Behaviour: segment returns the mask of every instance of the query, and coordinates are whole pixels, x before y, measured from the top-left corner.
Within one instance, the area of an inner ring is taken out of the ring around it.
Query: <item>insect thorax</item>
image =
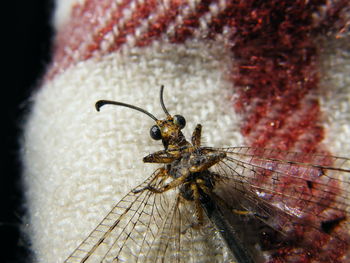
[[[206,162],[208,158],[202,153],[198,150],[193,152],[186,152],[182,154],[180,158],[174,161],[166,167],[170,176],[175,179],[182,177],[184,178],[183,184],[180,187],[180,192],[181,196],[187,200],[192,201],[194,200],[193,195],[192,185],[195,184],[202,193],[207,193],[212,191],[214,187],[214,180],[215,175],[211,171],[207,169],[203,171],[197,172],[192,172],[190,171],[193,166],[199,165]]]

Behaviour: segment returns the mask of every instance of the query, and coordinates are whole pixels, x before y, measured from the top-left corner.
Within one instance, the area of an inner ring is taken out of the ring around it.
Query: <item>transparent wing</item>
[[[109,254],[114,253],[116,258],[129,247],[125,244],[139,239],[138,235],[142,236],[144,232],[143,228],[147,227],[150,221],[154,220],[152,217],[152,213],[155,196],[152,196],[150,192],[144,191],[136,194],[131,190],[127,195],[123,197],[89,235],[74,251],[65,262],[102,262]],[[150,184],[158,185],[162,183],[163,178],[157,177],[158,171],[156,171],[145,181],[140,185],[137,188],[145,187]],[[151,237],[154,233],[155,229],[149,229],[147,234]],[[131,246],[128,252],[132,257],[135,252],[130,249],[136,246]],[[146,247],[149,241],[149,240],[144,241]],[[141,250],[140,246],[136,249]],[[108,260],[113,261],[113,258]],[[140,245],[140,241],[135,241],[139,243]]]
[[[192,202],[183,200],[178,193],[178,189],[171,190],[161,194],[152,192],[148,190],[138,191],[149,185],[155,188],[160,188],[166,184],[167,178],[159,176],[159,169],[149,177],[149,178],[119,201],[111,211],[69,257],[65,262],[194,262],[225,262],[222,252],[225,248],[214,228],[206,218],[203,229],[195,229],[191,227],[196,221],[194,209]]]
[[[174,206],[170,211],[169,216],[164,221],[163,227],[161,230],[161,235],[158,236],[154,244],[154,248],[150,249],[145,259],[139,262],[189,262],[193,263],[232,262],[231,256],[219,234],[206,216],[203,221],[203,225],[194,228],[193,224],[197,223],[197,219],[195,217],[195,209],[192,202],[183,200],[180,196],[178,196]]]
[[[261,230],[256,236],[260,235],[260,245],[267,250],[274,250],[273,257],[282,259],[286,262],[300,260],[304,257],[312,257],[320,262],[348,262],[350,251],[350,160],[345,158],[315,154],[288,152],[270,149],[264,149],[245,147],[235,147],[231,148],[202,148],[207,152],[225,152],[227,157],[212,168],[220,178],[215,191],[238,213],[244,211],[269,226],[271,230]]]

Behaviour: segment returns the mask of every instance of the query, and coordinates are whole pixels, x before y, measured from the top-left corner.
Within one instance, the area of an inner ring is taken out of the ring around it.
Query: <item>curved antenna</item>
[[[167,116],[171,116],[170,115],[164,104],[163,97],[164,85],[161,85],[160,94],[160,102],[163,110]]]
[[[100,109],[102,106],[110,104],[110,105],[114,105],[121,106],[129,108],[142,112],[150,117],[154,120],[156,121],[158,120],[155,116],[143,109],[136,106],[120,102],[114,101],[104,100],[100,100],[96,102],[95,107],[97,111],[100,111]]]

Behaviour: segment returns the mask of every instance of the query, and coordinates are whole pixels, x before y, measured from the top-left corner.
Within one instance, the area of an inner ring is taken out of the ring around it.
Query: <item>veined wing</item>
[[[160,188],[166,184],[167,178],[158,176],[159,169],[145,181],[121,199],[107,215],[69,257],[65,262],[166,262],[226,262],[225,258],[229,261],[227,253],[223,256],[224,245],[215,229],[206,218],[202,227],[198,230],[192,227],[196,220],[193,202],[184,200],[180,196],[177,188],[163,193],[154,193],[148,190],[136,191],[150,185],[155,188]]]
[[[185,200],[178,195],[175,205],[171,209],[168,217],[164,221],[163,227],[161,230],[161,235],[157,237],[153,249],[150,249],[146,257],[139,262],[167,262],[216,263],[233,262],[231,255],[219,233],[205,214],[204,216],[202,225],[194,227],[194,225],[198,223],[194,206],[194,202]]]
[[[154,209],[165,209],[169,204],[165,203],[169,200],[163,200],[161,205],[154,207],[156,196],[149,191],[145,191],[137,193],[130,191],[127,195],[123,197],[89,235],[74,251],[65,262],[111,262],[120,255],[129,254],[125,256],[133,257],[137,250],[142,250],[142,246],[147,246],[154,238],[159,227],[157,219],[153,228],[147,228],[150,223],[156,219],[153,217]],[[157,186],[163,184],[164,178],[157,177],[158,169],[145,181],[136,188],[136,189],[145,187],[150,184]],[[136,245],[130,245],[128,244],[136,241]],[[160,210],[157,213],[164,214],[164,212]],[[148,238],[145,241],[144,236]],[[145,243],[144,245],[142,241],[143,239]]]
[[[264,149],[245,147],[221,148],[204,148],[203,151],[225,152],[227,157],[212,168],[220,177],[222,184],[218,183],[216,189],[225,202],[239,212],[244,211],[269,226],[271,231],[261,231],[263,241],[259,241],[266,250],[275,250],[275,257],[279,257],[286,262],[300,258],[307,255],[321,262],[346,262],[350,257],[350,160],[346,158],[314,154],[288,152],[270,149]],[[285,252],[278,251],[277,247],[283,247]]]

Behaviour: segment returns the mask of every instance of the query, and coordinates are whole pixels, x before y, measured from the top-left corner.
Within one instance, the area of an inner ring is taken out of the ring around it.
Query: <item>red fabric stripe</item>
[[[169,8],[164,14],[160,14],[155,21],[152,22],[149,26],[148,30],[140,36],[135,45],[140,47],[149,45],[152,41],[158,39],[161,35],[165,33],[168,27],[175,19],[178,15],[180,11],[187,3],[186,3],[179,1],[171,1],[170,4]]]
[[[242,126],[242,133],[249,138],[249,142],[255,146],[264,147],[268,146],[271,133],[271,123],[278,122],[279,126],[274,126],[274,138],[283,140],[283,149],[287,150],[294,144],[289,141],[284,141],[287,137],[283,136],[279,139],[276,130],[284,129],[287,117],[297,109],[302,107],[303,98],[316,90],[318,86],[318,77],[316,69],[317,50],[309,36],[312,28],[312,12],[313,6],[309,7],[305,6],[303,1],[296,1],[292,4],[279,1],[270,1],[257,9],[255,5],[247,6],[247,10],[240,15],[236,13],[235,20],[236,32],[233,38],[235,45],[232,50],[236,56],[237,60],[233,78],[237,91],[240,95],[234,108],[239,112],[244,111],[245,120]],[[274,110],[274,117],[270,122],[261,123],[260,119],[264,118]],[[310,119],[309,123],[317,123],[319,114],[318,105],[314,104],[317,114],[313,115],[315,119]],[[309,125],[305,125],[297,131],[293,130],[297,134],[308,133]],[[261,131],[258,138],[249,135],[257,128]],[[263,127],[256,127],[262,123]],[[317,148],[317,143],[312,148]],[[275,111],[276,105],[279,111]],[[249,17],[243,14],[250,14]]]
[[[151,13],[156,8],[158,1],[156,0],[147,0],[149,1],[145,1],[143,5],[138,5],[137,7],[130,18],[122,29],[120,29],[119,33],[115,40],[114,44],[111,46],[109,50],[110,52],[118,49],[120,46],[126,42],[126,37],[129,35],[134,35],[135,31],[136,28],[141,24],[142,20],[147,19],[148,17]]]
[[[133,1],[129,0],[125,0],[119,4],[117,9],[112,13],[111,18],[111,19],[106,21],[106,25],[105,25],[100,29],[98,31],[94,36],[93,39],[93,43],[91,43],[84,57],[86,59],[87,59],[91,56],[94,51],[99,50],[101,42],[102,42],[106,34],[111,32],[113,31],[113,27],[123,18],[123,11],[128,8],[130,4]]]
[[[107,21],[107,25],[98,23],[111,11],[110,7],[115,0],[88,0],[82,5],[77,5],[73,7],[69,22],[61,28],[57,34],[54,49],[53,65],[45,78],[51,79],[58,73],[64,70],[72,64],[88,59],[94,51],[99,50],[101,41],[108,31],[107,28],[111,29],[114,24],[117,23],[122,16],[122,11],[130,4],[131,0],[124,0],[112,16],[111,21]],[[96,6],[99,6],[98,13]]]
[[[217,1],[203,0],[197,4],[196,9],[196,10],[189,15],[183,19],[183,23],[175,27],[175,31],[174,36],[170,38],[170,42],[175,43],[181,43],[188,39],[192,37],[194,32],[199,26],[199,20],[205,13],[209,12],[209,7],[211,3],[215,3]]]

